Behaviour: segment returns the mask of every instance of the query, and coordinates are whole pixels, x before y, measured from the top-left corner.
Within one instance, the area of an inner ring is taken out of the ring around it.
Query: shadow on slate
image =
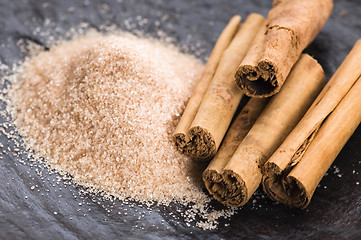
[[[0,239],[209,239],[356,239],[361,239],[361,172],[361,128],[358,128],[321,182],[308,208],[304,210],[292,209],[286,206],[274,204],[259,190],[247,205],[242,208],[229,220],[221,222],[219,229],[206,231],[193,227],[186,227],[183,221],[179,224],[168,215],[180,206],[156,207],[150,212],[134,203],[124,204],[119,201],[101,201],[101,197],[94,195],[82,195],[78,193],[80,187],[57,180],[58,175],[50,173],[40,165],[28,162],[24,164],[18,163],[26,156],[13,156],[8,149],[15,148],[4,134],[0,132],[0,141],[3,145],[0,164]],[[160,0],[156,1],[97,1],[93,0],[77,1],[0,0],[0,61],[9,66],[21,60],[25,57],[16,44],[20,39],[37,43],[47,48],[49,43],[49,36],[43,36],[42,32],[49,32],[55,39],[64,38],[68,30],[84,22],[96,29],[101,25],[113,24],[124,30],[130,24],[135,24],[133,28],[154,37],[164,33],[173,38],[178,46],[199,46],[188,51],[204,59],[208,56],[218,36],[230,17],[235,14],[240,14],[244,17],[253,11],[265,15],[271,6],[270,0],[202,1],[191,0],[175,1]],[[319,61],[324,68],[327,78],[330,78],[361,34],[361,6],[358,0],[336,0],[333,13],[323,30],[316,39],[306,50]],[[149,21],[143,24],[137,24],[137,15]],[[39,171],[43,172],[42,176],[37,175]],[[6,120],[0,118],[1,124]],[[204,48],[203,52],[195,51]]]

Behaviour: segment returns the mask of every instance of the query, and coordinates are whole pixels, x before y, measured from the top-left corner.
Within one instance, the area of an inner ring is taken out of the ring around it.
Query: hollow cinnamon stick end
[[[224,170],[222,175],[225,187],[224,190],[224,199],[225,199],[222,203],[229,206],[234,207],[238,207],[242,206],[247,203],[249,199],[247,187],[244,181],[238,174],[231,170]]]
[[[289,206],[303,209],[308,206],[312,195],[307,194],[305,188],[301,182],[296,178],[292,176],[286,176],[286,173],[280,169],[278,165],[272,162],[267,162],[263,168],[263,175],[262,184],[264,192],[273,200]]]
[[[253,97],[264,98],[269,97],[279,92],[281,88],[280,80],[276,73],[277,70],[272,62],[266,60],[262,60],[256,66],[248,65],[240,65],[237,70],[235,76],[235,81],[238,87],[241,88],[244,93],[248,96]]]
[[[237,174],[230,170],[226,170],[221,174],[214,170],[205,170],[202,176],[204,182],[208,191],[216,200],[225,205],[233,207],[239,207],[244,205],[248,200],[247,194],[247,190],[245,186],[244,181],[241,180]]]
[[[222,175],[218,172],[215,170],[211,169],[207,169],[203,172],[202,177],[202,179],[209,193],[210,192],[212,195],[212,188],[214,185],[215,184],[220,183],[222,180]]]
[[[202,128],[198,126],[194,127],[192,127],[189,131],[189,139],[190,137],[189,145],[187,148],[187,153],[192,159],[202,161],[207,161],[214,157],[217,151],[217,148],[216,143],[213,137],[207,130]]]
[[[182,133],[174,133],[173,136],[173,141],[175,145],[177,150],[184,154],[186,153],[186,147],[189,140],[186,134]]]
[[[290,202],[286,204],[292,207],[294,207],[303,209],[307,207],[310,202],[310,201],[312,194],[308,195],[305,188],[301,182],[296,178],[292,176],[287,176],[284,183],[285,189],[290,197]]]
[[[223,204],[225,204],[224,203],[226,199],[226,195],[224,189],[226,188],[223,179],[222,174],[212,169],[207,169],[202,173],[202,178],[209,193],[219,202]]]
[[[283,203],[287,201],[288,197],[282,186],[281,181],[282,183],[281,177],[282,179],[282,171],[278,166],[278,165],[272,162],[266,162],[263,167],[262,170],[263,175],[262,184],[264,192],[274,201],[282,202]]]

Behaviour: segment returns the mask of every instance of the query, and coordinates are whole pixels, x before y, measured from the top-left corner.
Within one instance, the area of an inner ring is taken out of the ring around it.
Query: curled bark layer
[[[222,174],[215,173],[215,178],[206,172],[203,176],[208,190],[217,200],[224,204],[235,207],[242,206],[249,200],[260,184],[262,179],[262,174],[261,169],[266,161],[279,146],[296,125],[312,103],[321,89],[324,83],[324,74],[321,66],[313,58],[308,55],[302,55],[292,70],[284,87],[280,93],[273,97],[247,134],[241,142],[230,158],[227,163],[221,163],[222,169],[217,171]],[[225,147],[224,151],[228,151]],[[218,154],[222,154],[221,150]]]
[[[265,28],[260,30],[251,48],[238,68],[235,78],[237,85],[244,91],[246,95],[254,97],[269,97],[279,92],[290,71],[303,51],[313,40],[321,30],[328,18],[332,10],[333,4],[333,0],[275,0],[272,8],[269,12]]]
[[[305,208],[309,203],[318,184],[348,139],[352,134],[361,121],[361,40],[359,40],[336,72],[314,102],[303,118],[263,167],[263,187],[266,193],[274,200],[294,207]]]

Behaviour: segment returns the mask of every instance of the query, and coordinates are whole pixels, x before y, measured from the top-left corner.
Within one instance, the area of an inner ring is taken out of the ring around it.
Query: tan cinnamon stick
[[[336,72],[330,80],[302,119],[264,166],[263,171],[263,187],[265,191],[272,199],[291,206],[296,207],[305,208],[309,203],[315,189],[317,185],[341,149],[353,132],[361,120],[361,82],[360,78],[361,74],[361,40],[359,40]]]
[[[241,142],[253,125],[263,110],[267,103],[269,99],[252,98],[248,102],[243,108],[236,118],[227,132],[225,137],[219,150],[208,166],[203,173],[202,176],[205,185],[209,192],[213,192],[217,189],[223,188],[222,183],[222,175],[223,169],[232,157],[237,148]],[[222,200],[216,199],[220,202]]]
[[[281,92],[272,98],[251,129],[240,144],[230,160],[223,169],[221,181],[214,188],[210,189],[210,193],[219,201],[224,204],[235,207],[244,205],[250,198],[261,182],[262,177],[261,168],[265,162],[277,148],[302,117],[311,104],[323,85],[324,81],[324,74],[321,66],[311,56],[303,54],[292,70],[284,87]]]
[[[279,92],[292,67],[295,63],[304,49],[309,45],[320,31],[328,18],[331,12],[333,5],[333,0],[275,0],[272,8],[269,12],[267,20],[267,27],[260,31],[250,50],[247,54],[238,68],[235,76],[235,80],[238,86],[244,91],[246,95],[256,97],[267,97]]]
[[[236,85],[233,79],[237,67],[244,57],[256,34],[259,28],[264,25],[264,18],[258,14],[250,14],[239,30],[229,46],[223,54],[211,83],[204,97],[197,113],[191,125],[189,132],[189,137],[190,141],[187,147],[187,154],[194,159],[199,160],[209,160],[215,155],[226,132],[243,94]]]
[[[186,143],[189,141],[187,134],[190,126],[198,110],[202,100],[209,85],[213,77],[221,57],[226,48],[228,47],[231,41],[238,30],[240,25],[241,17],[237,15],[232,17],[227,25],[219,37],[210,55],[200,78],[197,84],[194,89],[185,109],[179,122],[173,135],[173,139],[178,150],[184,152]]]

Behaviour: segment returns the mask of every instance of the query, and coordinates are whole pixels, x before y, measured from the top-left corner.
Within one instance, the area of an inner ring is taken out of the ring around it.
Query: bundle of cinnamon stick
[[[324,83],[324,74],[322,68],[313,58],[308,55],[303,55],[299,60],[291,72],[281,92],[272,98],[243,139],[239,139],[237,148],[234,150],[226,145],[228,138],[232,138],[233,131],[237,131],[238,125],[243,125],[242,121],[235,121],[228,132],[222,148],[209,165],[203,174],[203,179],[208,190],[218,201],[227,205],[235,207],[241,206],[245,204],[260,185],[262,178],[261,168],[265,162],[277,148],[298,122],[309,107],[319,92]],[[241,111],[240,115],[246,115],[243,119],[248,119],[246,114],[252,115],[259,110],[263,105],[262,99],[251,99],[248,105]],[[229,156],[228,160],[224,156],[226,151]],[[253,108],[249,111],[247,108]]]
[[[312,196],[318,184],[344,145],[358,126],[361,120],[361,40],[359,40],[349,54],[342,64],[329,81],[302,119],[271,157],[263,167],[263,187],[266,193],[273,199],[279,202],[295,207],[305,208],[309,203]]]
[[[265,192],[274,200],[295,207],[303,208],[307,206],[319,182],[361,120],[361,76],[361,39],[355,46],[343,63],[321,92],[325,77],[321,66],[311,56],[301,53],[321,30],[332,10],[333,0],[275,0],[266,20],[258,14],[252,14],[241,25],[239,16],[233,17],[219,38],[206,65],[204,72],[190,99],[173,137],[178,150],[197,160],[212,160],[202,175],[207,190],[221,203],[235,207],[245,205],[261,183]],[[244,94],[252,97],[229,126],[240,101]]]
[[[275,0],[266,20],[260,14],[251,14],[244,23],[240,24],[241,17],[237,16],[232,18],[220,36],[209,58],[202,75],[191,96],[173,136],[174,141],[178,150],[196,160],[209,160],[213,158],[218,150],[240,101],[244,94],[257,97],[265,97],[270,96],[279,91],[290,71],[304,49],[313,39],[322,28],[332,10],[332,0]],[[251,90],[253,88],[262,90]],[[237,88],[241,87],[242,91]]]
[[[200,80],[196,86],[173,136],[174,141],[178,150],[196,160],[209,160],[215,155],[226,132],[243,95],[243,92],[239,90],[234,81],[234,77],[237,67],[242,60],[256,35],[257,31],[265,24],[264,18],[258,14],[251,14],[241,26],[239,15],[232,18],[220,36],[211,54]]]

